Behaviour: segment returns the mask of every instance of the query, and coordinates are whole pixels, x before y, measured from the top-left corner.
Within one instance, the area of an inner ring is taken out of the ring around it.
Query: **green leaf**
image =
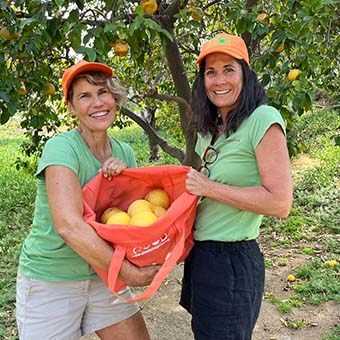
[[[36,18],[32,17],[30,18],[25,18],[22,22],[21,20],[20,27],[21,30],[24,29],[25,26],[30,25],[33,23],[36,23],[37,22]]]
[[[18,100],[15,100],[11,99],[8,104],[9,113],[12,115],[18,110],[19,106],[18,102],[16,101]]]
[[[79,13],[78,9],[75,9],[71,11],[69,16],[68,21],[74,22],[78,22],[79,20]]]
[[[43,8],[35,14],[34,17],[37,21],[39,23],[44,23],[48,20],[47,19],[45,16],[45,11]]]
[[[5,102],[9,102],[10,99],[8,95],[6,95],[8,94],[4,92],[0,92],[0,99],[4,100]]]
[[[139,16],[143,16],[144,15],[144,11],[141,5],[139,5],[135,8],[137,9],[135,10],[137,15]]]
[[[0,124],[2,125],[6,123],[10,118],[11,116],[9,110],[1,110],[0,113]]]
[[[94,46],[95,46],[97,50],[103,50],[105,48],[106,44],[103,38],[99,37],[101,38],[96,38],[94,42]]]
[[[88,57],[87,60],[91,62],[96,61],[96,52],[94,48],[87,48],[86,53]]]
[[[76,3],[79,9],[82,10],[84,9],[84,1],[82,0],[76,0]]]
[[[47,30],[51,33],[49,34],[55,35],[59,29],[60,27],[60,22],[57,18],[53,18],[47,22]]]
[[[101,35],[102,29],[99,27],[95,27],[91,32],[93,36],[98,37],[102,36]]]
[[[173,42],[173,37],[167,30],[163,29],[161,29],[160,33],[164,36],[169,40],[172,42]]]
[[[143,21],[143,17],[139,16],[137,16],[133,23],[130,26],[130,30],[129,28],[130,35],[133,35],[134,32],[139,29],[142,24],[144,20]]]
[[[107,32],[117,31],[118,27],[116,23],[108,23],[110,24],[106,24],[104,28],[104,32],[106,33]]]
[[[270,74],[264,74],[262,78],[262,81],[261,82],[264,87],[270,83],[271,78]]]
[[[70,32],[68,37],[71,43],[71,45],[73,49],[77,49],[81,44],[81,32],[79,28],[78,27],[74,27],[74,29]]]
[[[64,0],[54,0],[55,4],[60,7],[61,6],[64,4]]]

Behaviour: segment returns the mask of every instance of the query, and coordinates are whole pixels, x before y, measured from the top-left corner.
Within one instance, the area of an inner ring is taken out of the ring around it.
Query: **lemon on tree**
[[[259,21],[262,21],[266,19],[267,18],[267,14],[265,13],[262,13],[258,14],[258,15],[256,19]]]
[[[43,89],[42,92],[43,95],[54,95],[55,93],[55,86],[51,83],[49,82],[45,84]]]
[[[141,5],[142,7],[144,12],[148,14],[152,14],[156,12],[158,7],[157,2],[156,0],[143,0],[141,1]]]
[[[130,224],[131,220],[130,216],[124,211],[120,211],[110,216],[107,221],[107,224]]]
[[[24,83],[22,81],[21,86],[18,90],[17,88],[17,93],[20,95],[25,96],[27,94],[27,90]]]
[[[284,41],[282,41],[279,46],[275,49],[275,52],[280,53],[284,50]]]
[[[294,69],[290,70],[287,76],[287,77],[289,81],[293,81],[296,80],[296,79],[299,75],[301,72],[301,70],[297,69]]]
[[[257,21],[262,22],[266,25],[270,24],[269,23],[269,18],[267,14],[263,12],[263,13],[258,14],[256,18]]]
[[[123,210],[117,207],[110,207],[106,209],[101,216],[101,222],[105,224],[106,224],[110,216],[114,215],[115,214],[122,211]]]
[[[3,27],[0,31],[0,36],[2,36],[7,40],[18,40],[19,38],[19,33],[17,32],[13,32],[15,33],[11,34],[6,25],[5,27]]]
[[[111,46],[113,47],[114,51],[117,56],[122,57],[126,56],[129,50],[129,47],[127,43],[121,40],[117,40],[114,44],[110,45]]]
[[[132,216],[130,224],[137,226],[140,226],[145,227],[150,225],[156,221],[157,221],[158,218],[152,211],[144,210],[137,213]]]
[[[153,206],[160,206],[166,209],[168,208],[170,204],[170,200],[169,196],[166,191],[162,189],[156,188],[157,189],[153,189],[150,191],[148,193],[145,197],[146,200],[150,202]]]
[[[190,9],[191,13],[191,17],[196,21],[200,21],[201,20],[203,16],[203,12],[201,8],[192,8]]]

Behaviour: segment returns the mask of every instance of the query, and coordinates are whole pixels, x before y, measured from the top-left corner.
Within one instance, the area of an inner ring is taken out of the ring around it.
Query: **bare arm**
[[[188,192],[201,196],[209,197],[239,209],[246,210],[251,212],[279,217],[287,217],[289,213],[292,203],[292,183],[289,156],[284,135],[281,128],[278,124],[274,124],[268,130],[256,149],[256,157],[261,178],[261,186],[251,187],[237,187],[214,182],[204,175],[192,169],[188,173],[186,184]]]
[[[71,248],[89,263],[96,266],[101,269],[108,271],[113,253],[112,247],[99,237],[93,228],[83,220],[83,205],[81,188],[76,174],[71,170],[63,166],[50,166],[45,169],[47,193],[54,225],[58,233]],[[132,285],[141,286],[149,284],[159,268],[158,266],[152,267],[138,268],[125,260],[122,266],[120,274],[120,278],[128,284]]]

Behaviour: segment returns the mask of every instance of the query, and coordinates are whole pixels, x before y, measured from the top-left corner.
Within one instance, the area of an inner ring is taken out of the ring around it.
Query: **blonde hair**
[[[105,85],[108,90],[114,97],[117,105],[117,109],[119,109],[125,104],[126,100],[126,92],[124,88],[115,80],[110,76],[98,71],[90,71],[79,74],[75,76],[71,83],[69,87],[68,96],[67,100],[69,100],[73,105],[74,84],[80,79],[86,79],[90,84],[95,85]]]

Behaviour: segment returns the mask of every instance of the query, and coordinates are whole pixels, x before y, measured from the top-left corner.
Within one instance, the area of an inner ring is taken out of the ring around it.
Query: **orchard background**
[[[245,39],[251,58],[251,64],[267,91],[270,104],[277,107],[286,121],[290,154],[295,155],[304,148],[296,123],[298,117],[310,110],[319,100],[325,100],[334,108],[339,108],[340,88],[339,72],[340,14],[339,0],[277,0],[261,1],[255,0],[239,1],[215,0],[205,1],[171,0],[165,1],[147,0],[143,2],[122,0],[71,1],[59,0],[48,1],[28,0],[0,0],[0,123],[4,124],[17,115],[28,139],[22,144],[23,154],[17,165],[30,168],[31,156],[39,156],[44,141],[63,127],[70,127],[73,123],[63,101],[60,81],[63,71],[78,59],[108,63],[115,70],[115,75],[128,90],[129,98],[127,105],[122,109],[116,124],[121,127],[131,124],[131,119],[141,126],[149,137],[150,160],[156,160],[160,148],[183,164],[195,165],[198,159],[194,149],[196,140],[195,127],[189,106],[191,86],[197,70],[195,61],[203,41],[222,31],[240,35]],[[176,143],[170,143],[169,134],[176,137]],[[290,70],[297,70],[293,76]]]
[[[251,64],[267,91],[270,104],[278,108],[286,121],[294,182],[294,204],[288,219],[265,218],[261,231],[260,243],[266,260],[266,292],[255,339],[298,340],[312,339],[340,340],[340,224],[340,152],[339,114],[340,84],[340,11],[339,0],[235,1],[220,0],[200,1],[162,1],[148,0],[143,3],[125,0],[95,1],[0,0],[0,267],[0,339],[17,339],[15,316],[15,282],[18,259],[22,243],[30,229],[35,199],[35,168],[43,143],[54,134],[73,127],[74,123],[63,101],[60,81],[63,71],[80,58],[107,63],[114,69],[115,75],[128,90],[128,101],[110,132],[133,146],[139,166],[170,164],[196,165],[197,159],[194,149],[196,139],[195,127],[189,105],[192,82],[197,71],[195,62],[203,41],[222,31],[241,35],[246,41],[251,57]],[[153,339],[190,339],[190,319],[178,306],[182,265],[173,271],[156,296],[142,304],[143,312]],[[288,275],[294,275],[295,281],[288,281]]]

